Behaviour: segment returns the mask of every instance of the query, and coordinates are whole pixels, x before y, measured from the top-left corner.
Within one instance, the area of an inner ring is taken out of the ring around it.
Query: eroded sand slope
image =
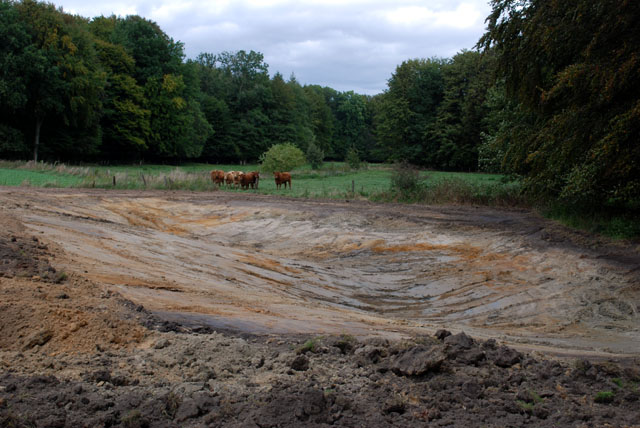
[[[638,248],[599,244],[527,213],[473,208],[381,205],[360,202],[308,201],[218,192],[206,193],[116,192],[65,190],[1,189],[2,209],[19,219],[32,232],[65,251],[57,260],[65,269],[118,289],[124,296],[169,319],[254,332],[404,336],[436,328],[462,329],[480,337],[496,336],[509,341],[581,352],[595,351],[637,354],[640,350],[638,262]]]

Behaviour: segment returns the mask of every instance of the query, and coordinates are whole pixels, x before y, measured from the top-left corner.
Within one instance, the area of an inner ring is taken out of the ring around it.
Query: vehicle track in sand
[[[589,352],[636,354],[640,351],[640,252],[630,244],[612,243],[566,229],[529,212],[470,207],[434,207],[368,203],[359,201],[318,201],[218,192],[210,193],[32,189],[28,188],[0,188],[2,214],[17,218],[32,234],[64,251],[55,258],[59,268],[117,289],[121,294],[170,320],[255,333],[289,333],[409,336],[444,327],[527,346],[574,353]]]

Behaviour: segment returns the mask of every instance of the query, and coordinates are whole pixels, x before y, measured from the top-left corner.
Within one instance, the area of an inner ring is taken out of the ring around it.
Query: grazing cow
[[[244,177],[245,173],[242,171],[234,171],[234,181],[233,179],[234,186],[235,188],[239,188],[242,182],[242,178]]]
[[[240,186],[241,182],[241,176],[245,174],[241,171],[230,171],[225,174],[225,182],[226,180],[227,187],[231,187],[232,185],[236,188]]]
[[[244,174],[241,179],[241,185],[242,189],[248,189],[250,185],[251,187],[252,188],[258,188],[259,178],[259,174],[258,170],[253,172],[249,172]]]
[[[291,189],[291,174],[287,172],[274,172],[274,174],[276,185],[278,190],[283,183],[286,190],[287,184],[288,182],[289,186],[289,189]]]
[[[225,179],[227,187],[231,187],[234,181],[234,175],[235,171],[230,171],[225,174]]]
[[[210,174],[212,182],[218,186],[219,187],[223,184],[225,179],[225,175],[224,171],[218,170],[212,170]]]

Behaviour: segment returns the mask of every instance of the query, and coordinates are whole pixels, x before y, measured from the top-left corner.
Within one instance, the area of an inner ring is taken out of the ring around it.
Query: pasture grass
[[[55,171],[46,171],[19,169],[0,167],[0,185],[5,186],[23,186],[46,187],[72,187],[81,183],[82,179],[73,175],[63,173],[59,173]]]

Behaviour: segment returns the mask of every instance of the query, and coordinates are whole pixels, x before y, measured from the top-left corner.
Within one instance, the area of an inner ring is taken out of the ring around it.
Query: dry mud
[[[0,188],[0,406],[0,425],[5,426],[593,426],[633,426],[640,417],[637,407],[640,340],[640,255],[637,243],[614,243],[566,229],[527,212],[468,207],[433,207],[373,204],[360,201],[311,201],[229,193],[135,192]]]

